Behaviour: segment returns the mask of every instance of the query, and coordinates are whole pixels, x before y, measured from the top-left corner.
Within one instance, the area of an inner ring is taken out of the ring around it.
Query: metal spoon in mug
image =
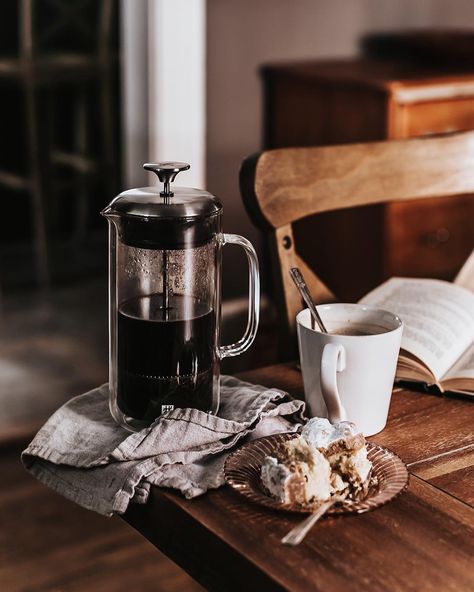
[[[311,313],[312,317],[316,322],[323,333],[328,333],[315,305],[312,300],[310,295],[306,284],[302,274],[298,268],[295,267],[290,269],[290,274],[295,284],[309,309]]]
[[[334,498],[325,502],[324,502],[312,513],[284,536],[281,540],[282,543],[288,545],[295,546],[301,543],[309,531],[320,518],[336,503],[341,500],[338,498]]]

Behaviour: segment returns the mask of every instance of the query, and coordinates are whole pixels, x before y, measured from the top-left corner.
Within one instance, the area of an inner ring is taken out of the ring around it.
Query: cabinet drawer
[[[474,245],[474,196],[461,196],[463,197],[421,200],[387,205],[386,216],[386,276],[403,275],[452,279],[473,249]]]
[[[474,98],[468,98],[418,103],[403,105],[402,109],[403,131],[403,137],[407,138],[442,133],[446,133],[460,131],[465,131],[474,129]]]

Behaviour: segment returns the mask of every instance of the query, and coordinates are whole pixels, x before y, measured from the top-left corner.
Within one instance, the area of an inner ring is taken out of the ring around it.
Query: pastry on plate
[[[281,444],[272,456],[266,457],[261,468],[261,478],[266,491],[273,497],[286,504],[313,505],[326,501],[337,495],[338,499],[349,498],[355,499],[367,493],[372,465],[368,459],[364,436],[356,430],[355,425],[345,421],[333,425],[325,418],[313,418],[304,426],[300,435]]]

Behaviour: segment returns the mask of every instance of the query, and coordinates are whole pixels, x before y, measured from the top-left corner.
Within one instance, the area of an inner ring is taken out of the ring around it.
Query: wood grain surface
[[[413,463],[409,465],[410,472],[418,476],[455,497],[474,507],[474,444],[470,444],[460,449],[450,453],[437,455],[427,460]]]
[[[268,224],[276,228],[317,213],[367,204],[435,197],[459,195],[474,192],[474,177],[470,174],[474,161],[474,132],[465,132],[449,136],[322,147],[277,149],[261,153],[256,165],[255,178],[255,193],[261,210]]]
[[[364,515],[325,519],[311,532],[300,546],[292,549],[282,545],[280,540],[302,517],[270,512],[248,503],[231,490],[218,490],[190,503],[173,494],[165,494],[155,491],[149,508],[134,508],[129,520],[147,531],[147,538],[164,550],[158,524],[162,530],[172,529],[178,515],[186,518],[177,523],[182,535],[175,534],[174,560],[211,589],[226,590],[277,590],[338,592],[343,590],[426,591],[468,591],[474,584],[471,562],[473,547],[472,534],[474,526],[473,512],[469,507],[416,477],[412,477],[408,492],[384,507]],[[176,548],[178,538],[181,546]]]
[[[474,513],[468,479],[472,475],[474,406],[471,401],[403,391],[394,393],[387,429],[370,439],[394,449],[410,465],[411,475],[408,491],[386,506],[364,515],[328,518],[319,523],[300,546],[291,549],[280,544],[280,538],[299,520],[297,516],[270,511],[251,504],[226,487],[189,501],[174,493],[153,488],[151,500],[147,505],[130,507],[126,520],[209,589],[230,591],[243,589],[340,592],[344,590],[385,591],[461,591],[474,589],[472,562],[474,550]],[[242,376],[253,382],[284,389],[296,396],[302,396],[301,374],[292,363],[253,371]]]
[[[474,406],[471,400],[428,394],[398,389],[393,393],[387,426],[382,432],[369,438],[374,442],[387,447],[394,451],[408,464],[428,460],[454,451],[474,448]],[[241,375],[244,379],[266,386],[278,386],[297,398],[304,399],[304,394],[301,373],[294,362],[255,370]]]

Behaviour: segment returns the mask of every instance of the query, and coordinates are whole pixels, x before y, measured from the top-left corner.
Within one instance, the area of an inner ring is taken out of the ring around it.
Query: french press
[[[144,168],[155,173],[163,184],[162,189],[147,187],[128,190],[118,195],[101,213],[109,220],[109,400],[110,412],[117,423],[128,429],[135,431],[151,424],[157,417],[176,408],[193,408],[216,414],[219,404],[219,361],[226,357],[238,355],[248,349],[255,337],[258,325],[260,296],[258,262],[254,248],[248,240],[238,235],[222,233],[222,203],[207,191],[171,185],[178,173],[191,167],[186,163],[164,162],[156,164],[145,164]],[[240,245],[246,252],[249,265],[249,298],[248,321],[244,336],[234,344],[221,346],[219,339],[221,304],[221,247],[228,243]]]

